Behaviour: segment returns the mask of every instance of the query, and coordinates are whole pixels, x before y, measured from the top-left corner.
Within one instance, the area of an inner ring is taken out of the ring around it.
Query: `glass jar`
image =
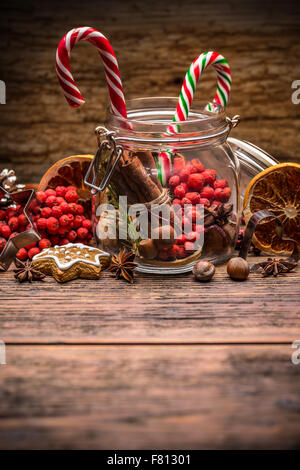
[[[176,134],[168,134],[167,129],[173,117],[178,98],[143,98],[127,102],[127,119],[108,113],[108,130],[102,127],[96,128],[99,147],[85,180],[93,192],[94,231],[97,246],[112,253],[117,252],[124,246],[134,250],[136,254],[137,270],[141,272],[167,274],[189,272],[198,259],[205,259],[217,264],[227,260],[232,255],[238,234],[240,216],[239,161],[226,141],[233,123],[226,115],[223,108],[214,104],[214,112],[208,111],[206,106],[194,101],[187,121],[181,123]]]

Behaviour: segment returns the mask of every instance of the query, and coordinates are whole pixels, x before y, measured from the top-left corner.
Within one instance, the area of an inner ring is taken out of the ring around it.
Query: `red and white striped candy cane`
[[[231,86],[231,73],[229,65],[226,59],[220,54],[213,51],[209,51],[201,54],[193,61],[189,68],[184,80],[173,120],[174,123],[178,123],[186,120],[191,106],[197,83],[201,75],[206,68],[211,65],[214,67],[217,73],[217,90],[213,102],[218,104],[224,107],[228,104]],[[171,123],[168,128],[168,135],[180,132],[180,125]],[[206,108],[211,111],[214,111],[213,103],[209,103]]]
[[[85,102],[79,90],[75,84],[73,77],[70,71],[70,64],[69,59],[71,51],[75,44],[81,40],[86,40],[96,47],[102,59],[105,71],[108,89],[110,96],[111,105],[113,113],[118,116],[127,117],[127,113],[122,84],[119,71],[118,63],[114,52],[108,40],[103,34],[91,27],[79,27],[71,30],[62,38],[57,49],[56,56],[56,69],[59,81],[66,99],[71,107],[81,107]]]

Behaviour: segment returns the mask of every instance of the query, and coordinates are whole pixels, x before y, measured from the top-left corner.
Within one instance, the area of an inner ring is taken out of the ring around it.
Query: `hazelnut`
[[[204,261],[199,260],[194,266],[193,269],[193,273],[195,277],[196,280],[201,281],[210,281],[214,275],[215,271],[215,267],[211,262],[202,260]]]
[[[237,280],[245,280],[247,279],[249,275],[250,269],[248,262],[244,259],[240,257],[236,257],[231,259],[230,259],[227,265],[227,272],[232,279]]]
[[[155,259],[158,253],[158,250],[153,240],[151,239],[145,239],[140,241],[138,249],[140,256],[146,259]]]
[[[173,227],[169,225],[164,225],[162,226],[157,228],[152,231],[152,237],[156,245],[160,247],[167,247],[172,246],[175,240],[175,236]]]

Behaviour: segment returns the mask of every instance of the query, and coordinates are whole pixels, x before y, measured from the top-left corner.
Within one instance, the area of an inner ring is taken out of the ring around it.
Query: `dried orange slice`
[[[265,209],[275,214],[282,222],[286,236],[300,243],[300,164],[294,163],[284,163],[272,166],[255,176],[250,183],[246,191],[244,198],[244,214],[247,223],[254,212]],[[291,253],[294,247],[294,243],[289,241],[283,240],[275,233],[276,222],[266,219],[257,226],[253,239],[253,243],[261,250],[277,254]]]
[[[76,187],[78,193],[79,199],[84,200],[90,199],[90,191],[88,187],[84,185],[84,178],[87,172],[89,166],[93,158],[93,155],[75,155],[64,158],[58,161],[51,166],[44,175],[41,180],[38,189],[40,191],[44,191],[49,188],[54,189],[58,186],[69,186],[71,185]]]
[[[91,212],[91,195],[90,190],[84,183],[84,179],[90,164],[93,158],[93,155],[73,155],[60,160],[53,164],[47,171],[42,178],[39,184],[38,191],[44,191],[49,188],[54,189],[58,186],[72,186],[76,187],[79,203],[84,206],[86,215],[90,216]]]

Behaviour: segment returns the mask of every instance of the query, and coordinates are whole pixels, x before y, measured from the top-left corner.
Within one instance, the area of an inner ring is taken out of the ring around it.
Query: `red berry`
[[[58,218],[53,217],[49,217],[47,220],[47,229],[50,234],[56,234],[58,231],[59,227],[59,223],[57,219]]]
[[[54,217],[58,219],[63,215],[63,212],[60,206],[55,206],[53,207],[52,208],[52,214],[50,214]]]
[[[200,196],[198,192],[190,192],[186,193],[186,198],[188,198],[191,202],[193,204],[199,204],[200,198]]]
[[[193,174],[198,172],[196,168],[196,166],[195,168],[191,162],[188,162],[185,167],[186,170],[188,170],[189,174]]]
[[[9,240],[10,239],[17,235],[19,232],[15,232],[11,233],[11,235],[9,236]]]
[[[171,248],[170,247],[168,251],[169,257],[174,258],[178,257],[177,256],[177,254],[179,250],[179,246],[175,244],[173,244]]]
[[[55,235],[51,235],[53,236],[50,236],[50,239],[52,246],[55,246],[59,244],[60,240],[59,236]]]
[[[58,234],[62,237],[66,236],[66,235],[69,231],[69,230],[68,226],[60,226],[58,230]]]
[[[186,236],[183,234],[182,234],[177,238],[176,243],[178,245],[182,245],[184,244],[186,240]]]
[[[198,237],[198,235],[196,231],[192,231],[187,235],[186,239],[187,237],[187,241],[191,242],[195,242]]]
[[[2,237],[0,237],[0,254],[4,248],[6,244],[6,240]]]
[[[223,204],[219,201],[215,200],[213,200],[211,204],[211,206],[215,205],[220,206]]]
[[[190,171],[188,167],[186,167],[182,169],[179,174],[180,180],[181,182],[185,182],[186,183],[190,174]]]
[[[214,182],[216,178],[216,172],[215,174],[214,170],[206,170],[201,173],[204,179],[204,183],[205,185],[209,185],[213,186]]]
[[[1,235],[5,238],[8,239],[11,234],[11,230],[9,226],[7,225],[1,225],[0,230]]]
[[[181,207],[181,200],[176,198],[173,200],[173,206],[179,206],[180,205]]]
[[[4,220],[6,215],[6,212],[4,210],[0,210],[0,221]]]
[[[180,184],[180,177],[178,175],[174,175],[170,177],[169,182],[169,186],[171,187],[175,187]]]
[[[67,237],[69,241],[70,242],[74,242],[76,240],[77,236],[77,235],[76,231],[72,230],[70,230],[70,231],[67,235]]]
[[[223,190],[222,202],[226,202],[230,199],[231,193],[231,189],[229,187],[225,187]]]
[[[16,208],[16,212],[19,216],[23,211],[23,206],[20,204],[18,204]]]
[[[84,221],[83,219],[82,226],[82,227],[86,228],[88,230],[92,230],[92,224],[91,220],[87,219],[85,219]]]
[[[66,202],[64,198],[59,196],[57,196],[57,201],[58,205],[60,205],[65,202]]]
[[[16,257],[17,258],[22,261],[25,261],[27,259],[28,255],[28,253],[26,249],[24,248],[22,248],[17,252]]]
[[[78,215],[83,215],[84,213],[84,207],[80,204],[76,204],[76,210]]]
[[[68,203],[75,202],[75,204],[78,200],[78,196],[76,191],[72,190],[68,190],[65,195],[65,199]]]
[[[65,238],[61,239],[61,240],[59,244],[60,246],[65,245],[71,242],[66,238]]]
[[[78,227],[82,226],[82,222],[84,221],[83,217],[80,215],[76,215],[74,219],[74,227],[76,228],[80,228]]]
[[[47,219],[43,217],[42,217],[37,221],[37,225],[39,229],[44,230],[47,228]]]
[[[210,200],[214,197],[214,190],[213,188],[209,186],[205,186],[200,194],[201,198],[204,198]]]
[[[209,207],[210,205],[210,201],[208,199],[204,198],[200,198],[199,204],[206,206],[204,207]]]
[[[191,205],[192,203],[192,202],[189,198],[185,197],[181,200],[181,204],[183,208],[185,205]]]
[[[34,247],[30,249],[29,249],[28,253],[28,257],[31,259],[36,255],[40,253],[41,251],[38,247]]]
[[[177,252],[177,258],[181,259],[186,257],[186,253],[185,249],[183,245],[181,245],[180,247],[179,245],[179,250]]]
[[[52,212],[51,208],[49,207],[45,207],[43,208],[42,208],[40,213],[41,215],[41,217],[45,218],[49,218],[51,216]]]
[[[38,243],[34,242],[30,244],[25,247],[28,251],[30,249],[37,246],[37,244]]]
[[[78,214],[77,213],[77,204],[73,202],[72,201],[69,205],[70,213],[74,215]]]
[[[181,185],[176,186],[174,190],[174,193],[177,198],[181,199],[185,196],[186,192],[186,190],[184,186],[182,185],[184,184],[179,184]]]
[[[74,220],[74,215],[70,213],[68,214],[67,215],[69,223],[69,225],[73,226]]]
[[[173,163],[173,170],[175,174],[178,174],[183,168],[185,164],[184,159],[181,157],[175,157]]]
[[[61,227],[67,227],[69,223],[69,219],[67,214],[62,215],[59,219],[59,223]]]
[[[65,194],[66,194],[67,188],[63,186],[57,186],[56,189],[56,196],[64,198]]]
[[[87,238],[88,234],[88,230],[86,228],[82,227],[80,227],[79,229],[78,227],[77,234],[79,239],[81,240],[85,240]]]
[[[46,201],[47,197],[48,196],[44,193],[46,192],[39,191],[35,193],[37,194],[36,195],[38,198],[42,203]]]
[[[40,212],[40,204],[37,203],[37,201],[33,201],[30,206],[31,211],[35,214],[39,214]]]
[[[16,216],[17,215],[16,210],[16,208],[10,207],[11,208],[7,209],[6,214],[6,219],[9,220],[11,218]]]
[[[50,196],[56,196],[56,191],[54,189],[50,189],[50,188],[45,191],[46,198]]]
[[[228,201],[231,195],[231,191],[229,187],[225,187],[224,189],[220,188],[215,189],[214,194],[215,199],[218,201],[223,202],[223,203]]]
[[[214,183],[214,187],[215,189],[220,188],[224,188],[228,186],[228,181],[225,179],[216,179],[216,181]]]
[[[187,241],[186,243],[185,241],[184,248],[186,252],[191,252],[195,251],[194,243],[193,243],[189,241]]]
[[[66,187],[66,192],[69,191],[75,191],[76,193],[77,190],[75,186],[71,185],[70,185]]]
[[[13,217],[9,219],[8,224],[11,230],[16,231],[18,228],[19,222],[18,217]]]
[[[45,202],[45,203],[47,206],[52,208],[53,206],[58,205],[57,199],[56,196],[52,195],[48,197],[47,198]]]
[[[202,189],[204,185],[204,178],[202,177],[202,173],[197,173],[195,174],[191,174],[188,179],[188,185],[190,190],[200,192]]]
[[[70,211],[69,204],[67,202],[63,202],[60,205],[60,209],[61,207],[62,211],[64,214],[68,214]]]
[[[40,250],[46,249],[51,247],[51,241],[49,239],[45,238],[44,238],[39,241],[39,246]]]
[[[198,172],[203,172],[204,170],[205,169],[203,164],[201,163],[199,159],[192,159],[191,164],[192,162],[192,165],[196,168]]]

